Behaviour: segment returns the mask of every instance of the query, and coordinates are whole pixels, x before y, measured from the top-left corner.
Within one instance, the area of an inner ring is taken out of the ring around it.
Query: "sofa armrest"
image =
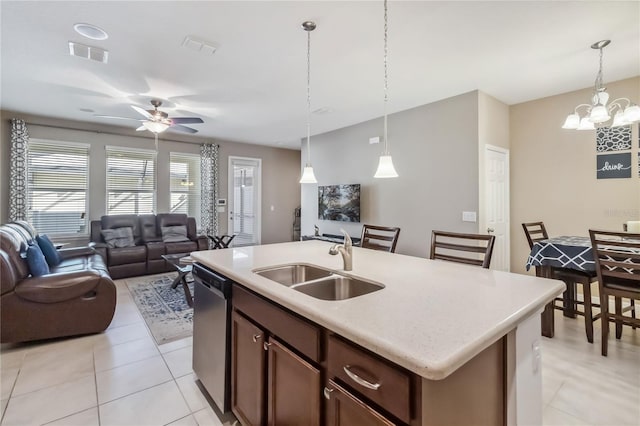
[[[56,303],[78,298],[91,293],[91,291],[95,289],[102,277],[97,271],[88,270],[65,273],[55,273],[37,277],[30,277],[23,280],[15,287],[15,292],[20,298],[34,302],[43,303]]]
[[[209,248],[209,240],[207,236],[203,235],[198,235],[195,240],[197,242],[198,250],[199,251],[204,250],[208,250]]]
[[[57,250],[63,260],[69,259],[74,257],[85,256],[89,256],[97,253],[94,248],[89,246],[79,247],[63,249]]]
[[[100,255],[105,263],[107,262],[107,250],[108,246],[106,243],[96,242],[91,242],[87,245],[91,248],[98,254]]]

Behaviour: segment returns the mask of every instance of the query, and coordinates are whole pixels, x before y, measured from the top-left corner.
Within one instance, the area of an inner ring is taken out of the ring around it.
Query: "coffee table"
[[[179,274],[173,282],[171,287],[174,289],[181,283],[185,293],[185,298],[189,307],[193,307],[193,297],[188,287],[187,276],[192,270],[192,266],[193,260],[188,253],[180,253],[176,254],[161,255],[162,258],[173,266]]]

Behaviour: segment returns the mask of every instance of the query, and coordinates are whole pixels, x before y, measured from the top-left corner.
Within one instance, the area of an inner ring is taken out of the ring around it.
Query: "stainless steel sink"
[[[315,266],[304,264],[293,264],[291,265],[286,265],[266,268],[255,270],[254,272],[259,275],[284,285],[288,286],[327,277],[329,277],[333,271]]]
[[[347,299],[359,296],[383,289],[384,285],[351,277],[334,274],[329,277],[299,284],[290,287],[295,290],[319,299],[334,301]]]

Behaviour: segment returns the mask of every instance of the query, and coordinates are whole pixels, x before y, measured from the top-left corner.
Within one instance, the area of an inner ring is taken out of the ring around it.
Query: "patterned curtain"
[[[29,137],[27,127],[25,121],[20,119],[12,119],[11,124],[10,167],[9,171],[10,175],[9,186],[9,221],[22,220],[27,220],[27,192],[28,188],[27,184],[28,174],[28,153]]]
[[[201,224],[202,232],[207,235],[219,235],[218,210],[216,201],[218,197],[218,192],[219,166],[218,162],[219,154],[219,145],[215,144],[201,144],[201,151]],[[209,241],[211,249],[211,241]]]

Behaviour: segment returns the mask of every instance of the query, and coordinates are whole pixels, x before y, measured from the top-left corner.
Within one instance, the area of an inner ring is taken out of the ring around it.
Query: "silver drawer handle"
[[[258,339],[261,339],[262,335],[260,334],[254,334],[252,337],[253,342],[256,343],[257,343]]]
[[[343,367],[344,372],[354,381],[358,384],[364,387],[372,390],[376,390],[380,387],[380,383],[372,383],[360,377],[349,369],[352,367],[349,365],[347,365]]]

